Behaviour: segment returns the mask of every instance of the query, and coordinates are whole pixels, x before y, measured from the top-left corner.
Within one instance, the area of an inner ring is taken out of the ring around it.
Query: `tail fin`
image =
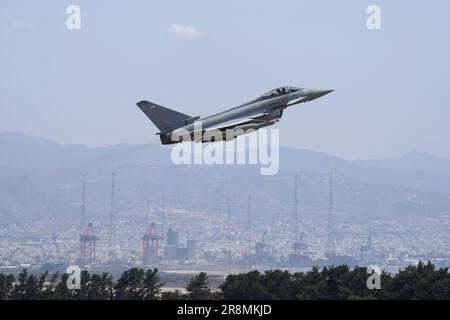
[[[136,104],[156,126],[161,132],[165,131],[172,130],[182,127],[186,125],[186,120],[192,118],[187,115],[161,106],[148,101],[143,100]]]

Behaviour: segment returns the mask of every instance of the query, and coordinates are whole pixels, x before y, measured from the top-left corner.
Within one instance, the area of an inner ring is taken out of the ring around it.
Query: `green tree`
[[[184,300],[186,297],[186,295],[182,294],[183,293],[179,290],[175,290],[173,291],[165,291],[161,293],[161,299],[164,300]]]
[[[2,272],[0,275],[0,300],[5,300],[10,299],[13,295],[13,290],[15,279],[16,278],[12,275],[4,275]]]
[[[381,290],[369,290],[366,283],[369,275],[365,267],[356,267],[351,269],[347,266],[325,267],[321,269],[314,267],[310,271],[291,274],[287,271],[277,270],[268,270],[262,274],[256,270],[245,273],[228,275],[216,293],[211,290],[206,273],[201,273],[191,279],[186,288],[188,294],[182,294],[179,290],[162,292],[161,287],[165,284],[160,281],[157,268],[147,270],[132,268],[123,272],[118,280],[114,282],[111,275],[107,273],[89,275],[89,271],[81,271],[81,289],[69,290],[67,286],[68,275],[64,273],[60,276],[57,271],[49,279],[47,271],[39,276],[31,275],[26,268],[16,278],[12,275],[0,274],[0,299],[109,299],[156,299],[160,297],[165,300],[200,299],[293,299],[406,299],[450,299],[450,277],[448,268],[437,269],[433,264],[420,262],[417,266],[409,266],[393,275],[383,271],[381,275]]]
[[[348,287],[348,280],[350,271],[348,266],[344,265],[333,267],[326,267],[322,269],[323,278],[322,295],[323,295],[322,299],[334,300],[341,299],[346,299],[351,293]],[[362,283],[365,284],[365,281]]]
[[[159,269],[155,268],[153,270],[149,269],[146,271],[144,280],[143,281],[143,298],[147,300],[156,300],[161,292],[161,288],[164,284],[164,283],[160,281],[160,278],[158,274],[158,270]]]
[[[421,299],[425,300],[438,299],[450,299],[450,276],[448,272],[448,268],[441,268],[437,271],[434,265],[430,262],[427,263],[419,262],[417,266],[410,265],[397,273],[387,285],[385,294],[388,299],[397,299],[406,300]]]
[[[233,299],[246,300],[251,299],[255,300],[262,299],[266,299],[268,296],[266,289],[262,283],[261,279],[261,275],[259,271],[255,270],[245,273],[228,275],[223,283],[219,287],[220,290],[224,299]]]
[[[281,299],[293,299],[290,289],[292,281],[292,277],[290,273],[286,270],[283,271],[278,269],[276,270],[268,270],[260,277],[261,285],[265,288],[266,294],[266,299],[280,300]]]
[[[292,299],[315,300],[320,299],[322,295],[322,291],[321,287],[323,286],[323,274],[316,265],[310,271],[306,272],[300,272],[294,273],[292,277],[291,292]]]
[[[14,286],[13,293],[13,299],[18,300],[31,300],[40,299],[41,295],[44,290],[44,286],[45,282],[48,272],[43,273],[39,278],[31,274],[29,274],[27,269],[23,269],[21,273],[20,273],[18,277],[17,282]]]
[[[121,300],[142,300],[144,297],[144,292],[143,283],[145,272],[143,269],[135,268],[131,268],[131,269],[124,271],[121,276],[118,280],[115,286],[115,298]]]
[[[50,299],[54,299],[56,287],[58,286],[59,280],[58,282],[59,276],[59,272],[56,272],[52,274],[52,275],[45,286],[45,291],[42,293],[41,298],[46,300]]]
[[[209,300],[213,297],[211,289],[209,286],[209,282],[206,273],[201,272],[190,280],[190,281],[186,287],[188,293],[187,298],[191,300]]]
[[[63,273],[60,278],[60,281],[56,284],[55,288],[51,297],[51,299],[58,300],[70,300],[74,298],[74,294],[76,294],[75,290],[72,290],[68,289],[67,285],[67,281],[69,277],[68,273]]]
[[[80,280],[80,289],[74,289],[72,293],[72,295],[73,299],[78,300],[87,300],[89,297],[89,287],[90,275],[88,271],[87,270],[83,270],[81,271]]]
[[[106,271],[100,275],[98,274],[93,274],[90,278],[89,282],[87,286],[87,299],[92,300],[111,300],[114,296],[114,287],[111,274],[110,276]]]

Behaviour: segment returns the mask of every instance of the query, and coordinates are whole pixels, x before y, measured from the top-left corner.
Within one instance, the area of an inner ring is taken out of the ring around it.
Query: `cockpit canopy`
[[[280,87],[272,90],[262,95],[257,98],[240,105],[237,108],[253,103],[273,98],[274,97],[280,96],[291,93],[302,91],[304,90],[303,88],[299,88],[290,86],[283,86],[285,87]]]
[[[276,89],[270,91],[260,96],[265,98],[268,97],[277,96],[285,94],[290,93],[296,92],[302,90],[301,88],[298,88],[290,86],[283,86],[285,87],[280,87]]]

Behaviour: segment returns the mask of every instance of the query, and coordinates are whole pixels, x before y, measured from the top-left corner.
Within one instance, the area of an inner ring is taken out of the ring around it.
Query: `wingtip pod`
[[[143,100],[138,102],[137,101],[137,106],[140,108],[150,103],[149,101]]]

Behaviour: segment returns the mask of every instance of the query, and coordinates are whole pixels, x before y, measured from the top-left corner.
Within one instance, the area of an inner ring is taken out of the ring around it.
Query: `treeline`
[[[292,273],[278,269],[266,271],[262,273],[258,271],[229,275],[218,288],[211,289],[206,273],[200,273],[191,279],[185,288],[186,292],[161,290],[164,285],[159,276],[157,268],[146,270],[134,268],[124,271],[116,281],[109,273],[91,274],[87,271],[82,271],[80,289],[69,290],[67,286],[68,275],[56,273],[51,275],[47,272],[37,276],[31,274],[25,269],[16,278],[12,275],[0,274],[0,300],[25,299],[64,299],[82,300],[86,299],[107,300],[157,300],[182,299],[197,300],[220,299],[400,299],[404,300],[415,299],[450,299],[450,276],[447,268],[437,268],[429,262],[407,267],[394,275],[383,271],[380,277],[381,289],[368,289],[367,280],[370,275],[365,267],[350,268],[345,265],[333,267],[315,268],[307,272]]]

